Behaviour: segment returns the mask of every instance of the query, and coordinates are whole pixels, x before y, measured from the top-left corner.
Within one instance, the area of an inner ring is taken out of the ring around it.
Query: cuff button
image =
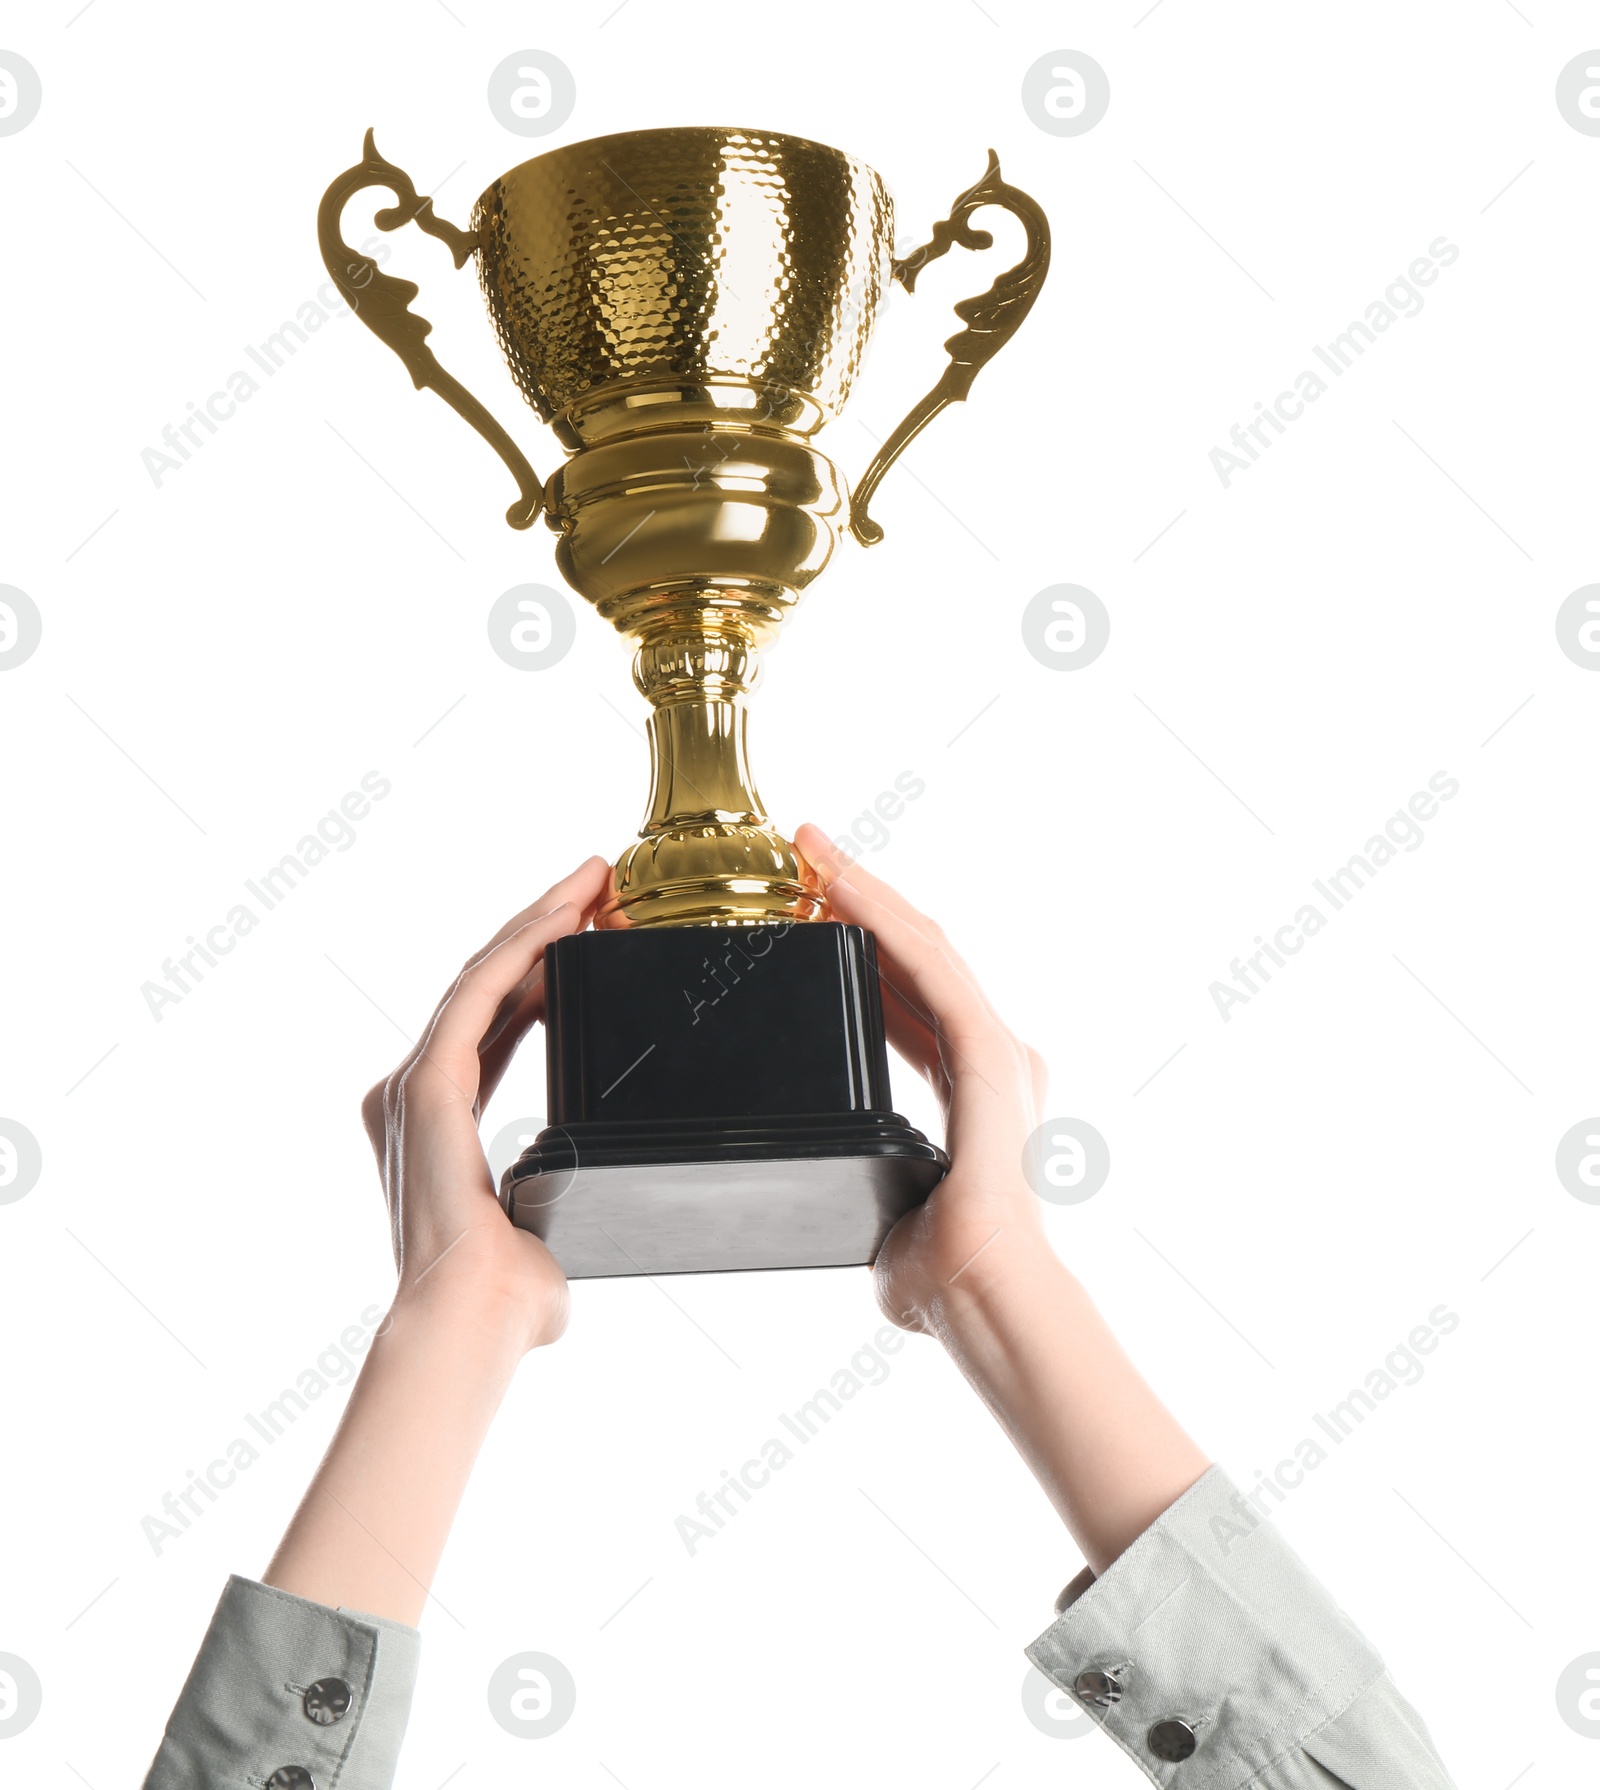
[[[1168,1762],[1181,1762],[1192,1756],[1197,1746],[1196,1730],[1187,1722],[1177,1718],[1169,1718],[1155,1724],[1149,1731],[1147,1741],[1150,1750],[1158,1759]]]
[[[302,1766],[286,1766],[275,1771],[265,1782],[265,1790],[317,1790],[311,1773]]]
[[[1123,1693],[1121,1684],[1114,1675],[1096,1670],[1088,1670],[1079,1674],[1074,1682],[1074,1691],[1080,1700],[1102,1707],[1109,1707],[1120,1701]]]
[[[319,1679],[304,1692],[303,1709],[307,1718],[318,1725],[331,1725],[338,1722],[349,1712],[353,1699],[351,1689],[345,1681],[337,1677]]]

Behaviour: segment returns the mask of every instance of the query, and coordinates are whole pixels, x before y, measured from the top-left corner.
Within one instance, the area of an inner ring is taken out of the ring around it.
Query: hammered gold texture
[[[891,264],[892,202],[878,174],[838,150],[791,136],[728,128],[681,128],[604,137],[546,153],[503,174],[479,199],[472,219],[484,292],[511,371],[526,399],[547,422],[609,384],[735,384],[805,394],[832,416],[842,407],[861,362]]]

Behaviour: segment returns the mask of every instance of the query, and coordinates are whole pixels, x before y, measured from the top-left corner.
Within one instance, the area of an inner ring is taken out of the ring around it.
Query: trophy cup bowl
[[[769,131],[699,127],[633,131],[557,148],[508,171],[479,196],[466,232],[442,220],[367,134],[363,159],[329,187],[318,220],[323,259],[358,317],[498,452],[519,487],[506,521],[520,529],[545,516],[563,578],[634,647],[633,680],[650,705],[651,793],[639,837],[618,859],[593,932],[559,941],[546,956],[549,1126],[504,1177],[501,1196],[514,1221],[544,1237],[570,1276],[870,1262],[892,1223],[923,1200],[949,1165],[943,1153],[893,1113],[871,935],[826,920],[818,876],[768,820],[749,771],[746,700],[765,650],[846,529],[868,546],[882,537],[867,507],[888,466],[935,414],[966,396],[977,373],[1026,317],[1049,263],[1048,226],[1036,203],[1001,179],[997,157],[914,254],[895,260],[891,196],[872,168],[829,146]],[[1012,211],[1027,231],[1026,254],[981,297],[962,301],[942,377],[886,441],[853,492],[811,439],[846,403],[890,279],[912,290],[919,269],[954,246],[989,247],[969,215],[991,203]],[[569,456],[544,483],[500,424],[432,355],[413,283],[384,274],[340,232],[347,200],[373,186],[396,196],[375,218],[385,232],[413,222],[448,246],[459,269],[471,255],[513,380]]]

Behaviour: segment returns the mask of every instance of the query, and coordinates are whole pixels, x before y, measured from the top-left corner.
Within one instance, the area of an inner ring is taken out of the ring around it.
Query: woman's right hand
[[[478,1119],[524,1036],[544,1013],[543,952],[554,939],[585,928],[609,887],[609,865],[594,856],[530,904],[469,959],[436,1008],[414,1049],[363,1100],[363,1119],[378,1161],[399,1275],[395,1309],[448,1307],[452,1315],[496,1319],[503,1311],[519,1316],[526,1349],[553,1340],[565,1329],[569,1301],[564,1275],[540,1239],[513,1226],[499,1204],[479,1136]]]

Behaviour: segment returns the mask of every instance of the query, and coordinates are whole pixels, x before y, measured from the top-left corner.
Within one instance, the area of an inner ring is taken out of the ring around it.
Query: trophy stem
[[[645,835],[683,827],[732,823],[748,826],[765,826],[767,816],[750,776],[747,746],[748,711],[740,699],[698,701],[677,699],[654,711],[647,722],[652,761],[652,790],[643,831]]]
[[[639,841],[615,865],[612,898],[598,918],[602,926],[750,926],[817,917],[823,904],[815,873],[769,824],[749,768],[745,695],[757,679],[757,654],[751,624],[715,592],[695,590],[666,601],[636,635],[635,683],[653,706],[647,727],[652,759],[652,789]]]

